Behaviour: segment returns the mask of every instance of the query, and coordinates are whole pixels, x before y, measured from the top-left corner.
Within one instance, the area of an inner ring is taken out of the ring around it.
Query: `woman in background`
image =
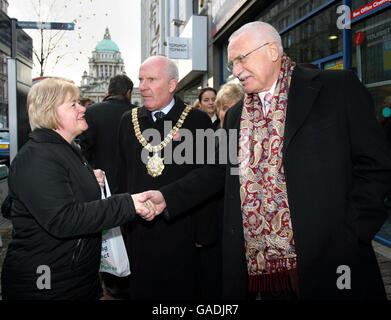
[[[215,102],[217,93],[215,89],[208,87],[200,90],[198,98],[200,105],[200,109],[208,114],[209,117],[211,118],[212,124],[213,129],[216,130],[220,127],[220,121],[216,113],[216,106]]]
[[[228,82],[221,87],[217,94],[216,99],[216,104],[217,114],[220,120],[220,126],[223,127],[223,123],[226,111],[244,98],[244,90],[241,84],[232,82]]]

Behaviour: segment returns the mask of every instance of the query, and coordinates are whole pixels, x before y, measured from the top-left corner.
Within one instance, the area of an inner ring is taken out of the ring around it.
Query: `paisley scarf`
[[[295,65],[286,54],[283,53],[281,67],[268,114],[264,115],[262,109],[262,105],[258,94],[247,94],[245,98],[240,125],[239,155],[240,163],[239,172],[241,205],[250,291],[277,291],[297,287],[297,261],[292,227],[282,157],[287,100],[292,73]]]

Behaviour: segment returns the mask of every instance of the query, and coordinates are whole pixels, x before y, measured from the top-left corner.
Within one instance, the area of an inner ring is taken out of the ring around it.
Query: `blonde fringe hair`
[[[32,86],[27,97],[27,104],[29,120],[31,130],[38,128],[56,129],[60,127],[57,110],[58,106],[64,103],[65,99],[69,96],[73,99],[79,99],[79,91],[77,86],[73,83],[67,80],[60,78],[48,78]]]
[[[221,107],[225,104],[234,102],[236,103],[244,97],[244,90],[242,86],[240,84],[232,82],[228,82],[221,87],[216,96],[216,104],[217,114],[219,114],[220,110]]]

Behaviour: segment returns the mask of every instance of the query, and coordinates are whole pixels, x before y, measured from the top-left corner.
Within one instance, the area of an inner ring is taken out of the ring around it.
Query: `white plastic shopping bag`
[[[108,230],[103,231],[102,236],[102,244],[101,259],[100,272],[107,272],[119,277],[123,277],[127,276],[131,273],[130,270],[129,261],[121,231],[120,227],[115,227]],[[104,190],[105,189],[101,188],[102,199],[112,196],[106,178],[105,179],[105,187],[106,195],[104,194]]]

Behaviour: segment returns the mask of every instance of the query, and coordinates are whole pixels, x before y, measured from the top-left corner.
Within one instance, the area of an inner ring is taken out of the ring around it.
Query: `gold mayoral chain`
[[[174,137],[182,126],[192,107],[191,105],[188,105],[183,111],[180,117],[175,125],[170,132],[160,144],[153,146],[145,140],[141,133],[137,114],[139,108],[132,108],[132,121],[134,128],[135,133],[137,138],[141,145],[149,151],[153,153],[152,157],[148,156],[148,161],[146,165],[147,171],[148,169],[148,174],[155,178],[161,175],[164,169],[163,158],[160,158],[157,153],[169,144]]]

